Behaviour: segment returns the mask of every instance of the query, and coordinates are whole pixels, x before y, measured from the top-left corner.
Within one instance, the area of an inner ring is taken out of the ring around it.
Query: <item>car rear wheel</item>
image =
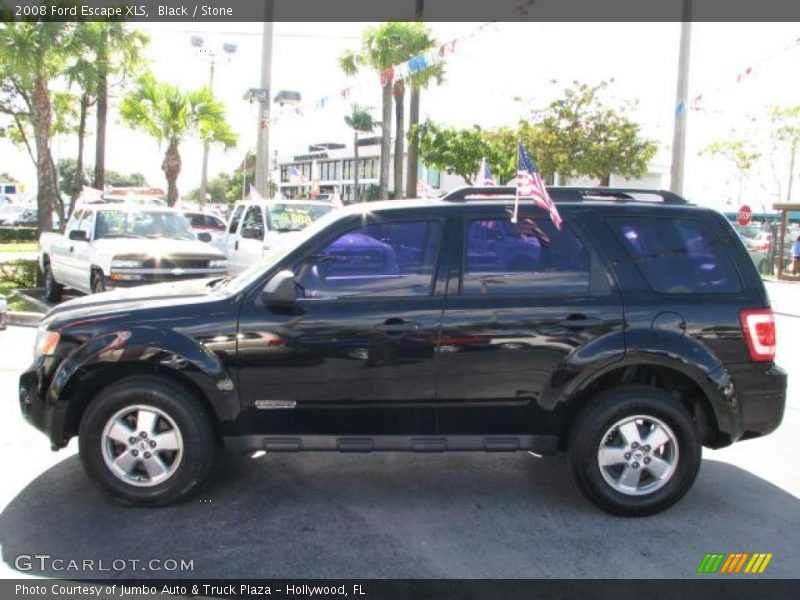
[[[81,421],[79,436],[80,455],[85,470],[93,482],[106,494],[123,503],[154,506],[170,504],[187,496],[201,484],[213,463],[214,443],[210,419],[204,408],[191,393],[173,382],[147,376],[137,376],[125,379],[102,390],[89,406]]]
[[[645,385],[621,385],[605,391],[592,399],[573,425],[569,441],[569,451],[573,473],[580,488],[593,503],[613,514],[627,516],[645,516],[665,510],[685,495],[696,477],[701,461],[701,446],[696,425],[691,414],[684,406],[662,390]]]
[[[48,302],[55,303],[61,300],[63,291],[63,287],[57,283],[53,275],[49,261],[44,263],[44,282],[45,298]]]

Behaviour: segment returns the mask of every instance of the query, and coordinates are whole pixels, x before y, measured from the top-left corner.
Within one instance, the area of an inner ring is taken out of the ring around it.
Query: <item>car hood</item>
[[[68,320],[92,318],[97,319],[121,313],[126,313],[140,309],[175,306],[188,310],[194,304],[201,304],[220,296],[211,290],[210,283],[219,278],[207,278],[205,279],[194,279],[119,289],[77,298],[63,303],[50,310],[44,320],[45,325],[51,325],[56,322],[63,322]]]
[[[163,238],[159,239],[113,238],[95,240],[94,245],[97,250],[111,256],[119,254],[129,255],[134,254],[165,256],[176,254],[189,255],[195,254],[199,256],[219,255],[219,258],[224,258],[216,248],[198,240],[183,240]]]

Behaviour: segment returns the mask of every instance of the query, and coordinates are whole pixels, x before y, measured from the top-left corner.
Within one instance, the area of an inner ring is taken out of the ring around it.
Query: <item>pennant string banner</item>
[[[756,67],[760,67],[772,60],[777,56],[793,49],[800,48],[800,37],[791,43],[780,48],[763,57],[749,66],[738,72],[734,80],[719,85],[712,90],[697,94],[690,100],[688,108],[695,111],[703,109],[703,104],[707,97],[715,95],[732,85],[737,85],[749,79],[754,73]],[[675,105],[675,114],[679,115],[686,112],[687,108],[681,101]]]
[[[423,71],[442,61],[450,54],[455,52],[457,42],[463,42],[470,39],[483,32],[496,22],[491,21],[482,24],[464,36],[443,43],[426,53],[415,56],[404,62],[383,71],[378,75],[381,86],[404,79]],[[327,94],[313,101],[302,103],[290,109],[284,109],[260,120],[262,127],[270,127],[284,117],[295,115],[305,116],[309,110],[324,110],[330,103],[331,98],[340,98],[345,101],[351,96],[353,92],[363,87],[363,82],[356,82],[340,90],[334,94]]]

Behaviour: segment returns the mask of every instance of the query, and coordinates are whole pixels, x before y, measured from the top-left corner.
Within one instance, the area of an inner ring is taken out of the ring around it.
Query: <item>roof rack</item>
[[[596,187],[547,187],[548,191],[554,202],[580,202],[588,200],[605,200],[619,202],[632,202],[641,201],[634,195],[644,195],[656,197],[663,203],[684,205],[689,203],[686,199],[670,191],[649,189]],[[493,186],[487,187],[465,186],[452,191],[440,198],[445,201],[467,201],[469,196],[494,197],[513,197],[517,190],[511,186]]]

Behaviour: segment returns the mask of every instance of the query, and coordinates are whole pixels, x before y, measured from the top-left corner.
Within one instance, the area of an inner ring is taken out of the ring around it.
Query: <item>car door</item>
[[[238,238],[238,247],[235,253],[234,264],[235,272],[241,272],[262,258],[264,253],[264,242],[266,229],[263,207],[254,204],[247,207],[243,217]]]
[[[232,262],[238,247],[238,232],[245,206],[244,204],[237,204],[232,213],[228,223],[222,250],[229,262],[229,270],[232,274],[235,272],[232,266]]]
[[[545,212],[521,206],[519,222],[511,223],[508,213],[487,211],[466,216],[460,228],[461,242],[454,246],[437,360],[437,420],[440,434],[550,433],[546,430],[555,421],[563,385],[579,373],[582,362],[605,355],[594,345],[605,336],[622,336],[623,316],[620,295],[610,284],[598,258],[567,217],[561,231],[554,226]],[[607,360],[621,359],[625,348],[620,341],[618,354]]]
[[[94,251],[92,243],[93,241],[96,211],[92,210],[85,210],[77,229],[84,231],[87,237],[87,241],[76,241],[73,246],[72,259],[72,271],[71,275],[73,288],[87,292],[91,291],[91,269]]]
[[[70,264],[71,258],[70,247],[73,247],[74,243],[69,237],[70,233],[77,228],[84,211],[81,209],[76,209],[73,213],[63,234],[52,242],[50,249],[50,267],[54,277],[57,282],[63,284],[70,285]]]
[[[266,307],[260,299],[245,302],[241,313],[238,349],[239,379],[242,396],[249,409],[249,422],[261,432],[336,434],[426,434],[435,431],[433,402],[435,397],[435,345],[438,338],[443,302],[443,280],[437,282],[437,262],[444,223],[435,219],[391,221],[354,217],[325,235],[308,250],[285,266],[294,270],[298,293],[296,303],[290,307]]]

